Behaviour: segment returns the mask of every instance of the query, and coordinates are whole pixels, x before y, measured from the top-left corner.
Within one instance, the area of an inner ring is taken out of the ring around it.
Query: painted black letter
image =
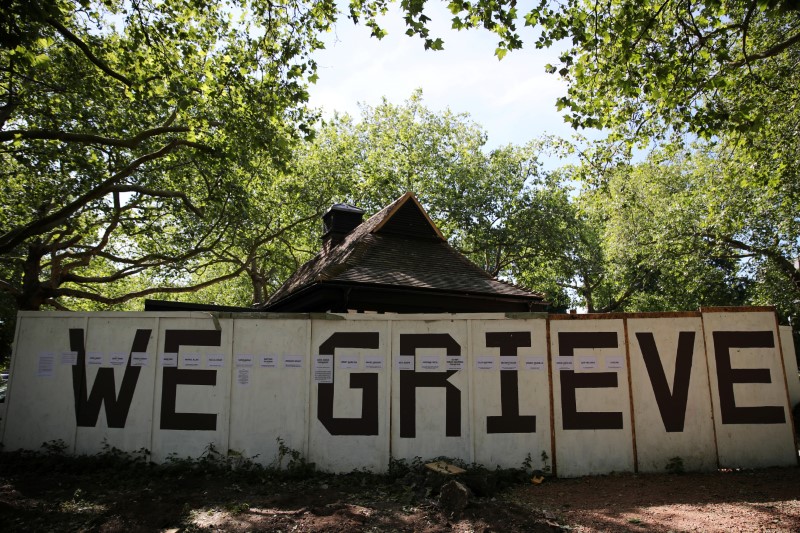
[[[783,406],[737,407],[735,402],[734,389],[734,383],[771,383],[770,369],[731,369],[730,348],[774,348],[773,332],[769,331],[714,331],[713,334],[722,424],[781,424],[786,422]]]
[[[623,429],[623,416],[621,412],[595,412],[589,411],[577,412],[576,389],[581,388],[614,388],[618,386],[617,372],[577,373],[571,370],[560,371],[562,411],[562,422],[564,430],[610,429]],[[573,356],[575,348],[618,348],[617,332],[559,332],[559,348],[561,356]]]
[[[416,438],[416,387],[438,387],[445,388],[446,393],[445,404],[446,436],[461,436],[460,390],[449,382],[448,378],[457,371],[433,372],[417,372],[413,370],[400,370],[400,438]],[[448,334],[400,334],[400,355],[406,355],[415,356],[417,348],[445,348],[447,356],[461,355],[461,346]]]
[[[166,430],[216,430],[217,414],[195,413],[176,413],[177,385],[216,385],[216,370],[204,370],[182,369],[175,367],[164,367],[162,374],[162,387],[160,428]],[[165,330],[164,352],[177,354],[181,345],[195,346],[221,346],[221,332],[216,330]]]
[[[318,383],[318,397],[317,418],[332,435],[379,435],[378,398],[378,373],[350,373],[350,389],[363,388],[362,399],[362,416],[358,418],[334,418],[333,414],[334,392],[334,383]],[[319,355],[334,355],[336,348],[358,348],[377,349],[379,345],[379,332],[338,332],[333,334],[324,342],[320,346]]]
[[[664,426],[667,432],[682,432],[684,427],[691,373],[695,332],[689,331],[679,332],[678,344],[673,381],[672,393],[666,377],[653,334],[648,332],[640,332],[636,334]]]
[[[105,404],[106,420],[109,428],[124,428],[141,368],[132,366],[130,353],[124,372],[118,397],[117,395],[113,368],[102,367],[98,369],[91,391],[87,396],[86,355],[83,329],[69,329],[70,351],[77,352],[77,364],[72,367],[72,376],[76,421],[76,425],[82,427],[96,427],[101,405]],[[146,352],[152,330],[136,330],[131,352]]]
[[[487,433],[491,434],[504,433],[531,433],[536,431],[536,417],[532,415],[519,415],[518,371],[500,371],[501,411],[501,416],[487,416]],[[486,332],[486,347],[500,347],[500,356],[518,356],[518,347],[531,347],[531,334],[527,331],[520,332]]]

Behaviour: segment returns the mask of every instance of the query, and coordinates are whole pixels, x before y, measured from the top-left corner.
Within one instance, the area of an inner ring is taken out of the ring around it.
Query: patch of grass
[[[679,475],[685,473],[683,460],[680,456],[676,456],[669,459],[665,467],[666,472]]]
[[[250,511],[250,504],[245,502],[230,502],[223,508],[228,512],[234,515],[241,514]]]
[[[105,506],[94,501],[84,493],[82,489],[78,487],[73,494],[72,498],[69,500],[62,501],[59,506],[59,510],[64,513],[75,514],[97,514],[106,510]]]
[[[68,446],[62,439],[57,439],[49,441],[43,443],[41,447],[46,455],[55,455],[59,456],[64,455],[65,451],[67,450]]]
[[[549,464],[549,457],[545,450],[542,450],[541,455],[540,455],[543,465],[542,472],[545,474],[550,474],[551,472],[551,468]]]
[[[316,463],[309,462],[302,456],[301,452],[286,445],[281,437],[277,437],[276,440],[278,444],[278,454],[276,466],[278,470],[283,470],[283,463],[285,459],[288,459],[285,470],[286,473],[289,478],[304,478],[313,476],[316,470]]]

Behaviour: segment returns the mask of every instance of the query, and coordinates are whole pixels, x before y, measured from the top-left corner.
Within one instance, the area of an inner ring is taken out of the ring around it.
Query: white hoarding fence
[[[800,391],[790,332],[778,328],[774,312],[765,308],[734,308],[688,313],[591,315],[499,314],[425,315],[210,315],[206,313],[20,313],[2,432],[4,449],[38,449],[46,442],[63,441],[72,453],[92,454],[109,445],[132,453],[147,449],[156,462],[172,456],[197,457],[210,446],[224,452],[230,450],[265,464],[272,463],[279,453],[278,440],[328,471],[385,470],[391,457],[408,459],[446,456],[491,466],[518,467],[529,457],[534,465],[567,477],[616,471],[662,471],[678,456],[687,470],[798,464],[791,415],[792,400]]]

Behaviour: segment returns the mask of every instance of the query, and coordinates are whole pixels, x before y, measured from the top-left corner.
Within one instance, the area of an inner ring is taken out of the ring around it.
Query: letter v
[[[652,333],[640,332],[636,334],[664,425],[667,432],[682,432],[684,428],[686,411],[691,373],[695,332],[689,331],[682,331],[679,335],[672,390],[671,392],[654,338]]]
[[[73,386],[76,420],[77,427],[96,427],[101,405],[105,404],[107,424],[109,428],[124,428],[141,368],[131,366],[130,354],[124,372],[119,394],[117,397],[113,368],[99,368],[90,392],[87,397],[86,354],[83,329],[70,329],[70,349],[78,354],[77,363],[72,370]],[[151,330],[137,329],[130,352],[145,352],[148,346]]]

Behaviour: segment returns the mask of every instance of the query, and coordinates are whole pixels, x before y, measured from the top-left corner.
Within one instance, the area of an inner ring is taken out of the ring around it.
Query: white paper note
[[[38,354],[37,369],[37,377],[53,377],[55,372],[56,353],[52,352],[41,352]]]
[[[317,355],[314,359],[314,383],[333,383],[333,356],[329,355]]]
[[[500,371],[514,371],[518,370],[518,358],[515,356],[500,356]]]
[[[260,359],[260,366],[264,368],[278,368],[278,357],[274,355],[263,355]]]
[[[557,356],[555,359],[555,365],[557,370],[562,371],[568,371],[573,370],[573,357],[569,356]]]
[[[235,358],[237,367],[253,367],[254,363],[255,356],[251,354],[236,354]]]
[[[240,367],[236,369],[237,385],[240,386],[249,386],[251,381],[251,369],[248,367]]]
[[[144,367],[149,366],[149,354],[146,352],[131,352],[131,366]]]
[[[459,371],[463,369],[465,364],[465,358],[462,356],[445,356],[445,369],[448,371]]]
[[[376,370],[383,370],[385,363],[385,357],[382,355],[369,355],[364,357],[364,365],[365,369]]]
[[[224,368],[225,364],[225,354],[214,353],[216,354],[207,354],[207,368]]]
[[[298,355],[287,355],[283,357],[284,363],[284,368],[303,368],[303,357]]]
[[[202,358],[201,354],[197,353],[190,353],[186,354],[181,354],[181,366],[184,368],[198,368],[202,366]]]
[[[546,365],[545,364],[546,358],[543,356],[534,356],[530,357],[525,357],[524,362],[524,369],[530,371],[543,371]]]
[[[337,357],[337,367],[341,369],[359,369],[359,357],[351,355],[341,355]]]
[[[415,356],[409,355],[399,355],[396,361],[396,365],[399,370],[415,370]]]
[[[492,356],[478,356],[476,359],[476,370],[494,370],[496,365],[496,357]]]
[[[77,359],[78,353],[74,351],[66,351],[61,353],[61,364],[66,365],[73,366],[77,364]]]
[[[421,356],[420,359],[419,371],[426,372],[434,372],[440,370],[441,362],[441,356]]]

